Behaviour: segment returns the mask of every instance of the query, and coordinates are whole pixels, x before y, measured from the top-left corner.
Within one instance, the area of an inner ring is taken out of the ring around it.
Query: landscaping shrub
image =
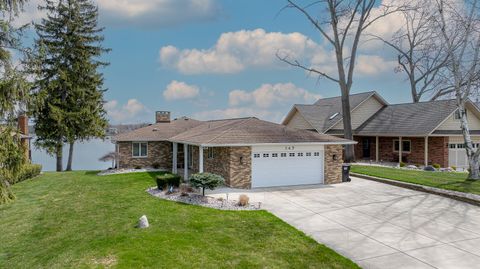
[[[457,171],[457,167],[455,166],[451,166],[451,169],[455,171]]]
[[[201,188],[202,190],[202,194],[204,197],[205,193],[205,189],[207,188],[211,190],[213,190],[224,183],[224,178],[219,175],[208,173],[198,173],[192,175],[189,180],[190,180],[190,185],[195,188]]]
[[[161,175],[157,176],[156,180],[158,189],[163,189],[169,186],[179,187],[181,179],[181,178],[179,175],[170,173],[168,173]]]
[[[239,197],[239,203],[237,203],[241,206],[245,206],[248,205],[249,201],[249,197],[247,195],[243,194],[242,193]]]
[[[439,168],[440,170],[441,166],[442,165],[436,163],[432,164],[433,167],[438,170]]]
[[[400,164],[400,167],[404,167],[407,165],[403,162],[400,162],[399,166]]]
[[[152,164],[152,168],[156,169],[160,169],[161,167],[160,163],[156,162]]]
[[[142,169],[142,167],[137,165],[138,166],[136,166],[133,168],[137,170]]]
[[[17,177],[12,180],[14,181],[9,183],[13,184],[26,180],[33,178],[41,174],[42,166],[38,164],[25,164],[21,169],[21,170]]]

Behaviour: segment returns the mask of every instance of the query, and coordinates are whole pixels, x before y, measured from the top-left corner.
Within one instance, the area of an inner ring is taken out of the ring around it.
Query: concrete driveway
[[[239,194],[247,192],[252,202],[262,202],[264,208],[308,235],[354,261],[364,268],[480,268],[480,208],[472,205],[442,197],[357,178],[353,178],[352,182],[332,185],[317,185],[248,190],[221,189],[208,194],[225,198],[227,192],[230,199],[237,199]]]

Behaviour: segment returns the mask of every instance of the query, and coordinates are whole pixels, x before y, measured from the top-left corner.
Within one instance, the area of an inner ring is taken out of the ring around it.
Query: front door
[[[370,158],[370,142],[369,138],[363,138],[362,144],[363,154],[363,158]]]

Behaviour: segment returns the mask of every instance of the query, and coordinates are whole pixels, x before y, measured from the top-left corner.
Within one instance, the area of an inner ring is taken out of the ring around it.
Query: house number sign
[[[285,150],[293,150],[296,148],[293,146],[285,146]]]

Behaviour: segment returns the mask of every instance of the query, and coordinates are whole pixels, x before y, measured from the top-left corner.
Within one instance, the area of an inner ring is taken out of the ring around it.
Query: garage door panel
[[[317,148],[310,151],[297,151],[293,152],[277,151],[271,151],[253,152],[252,165],[252,187],[288,186],[289,185],[316,184],[323,183],[323,163],[324,155],[323,148]]]

